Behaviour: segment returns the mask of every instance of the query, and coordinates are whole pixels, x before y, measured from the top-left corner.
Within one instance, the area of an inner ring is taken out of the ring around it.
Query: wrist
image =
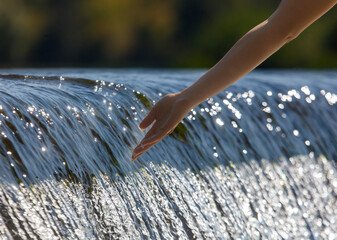
[[[178,103],[183,105],[187,108],[192,109],[199,105],[200,102],[195,98],[195,96],[185,89],[177,93],[176,94],[177,99]]]

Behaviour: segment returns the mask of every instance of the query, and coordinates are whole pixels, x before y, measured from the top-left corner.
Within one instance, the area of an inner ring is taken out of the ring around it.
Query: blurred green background
[[[269,17],[279,4],[280,0],[154,0],[0,0],[0,67],[179,67],[208,68],[215,64],[243,34],[262,21]],[[336,6],[293,41],[285,46],[264,63],[261,67],[284,68],[337,68],[337,11]]]

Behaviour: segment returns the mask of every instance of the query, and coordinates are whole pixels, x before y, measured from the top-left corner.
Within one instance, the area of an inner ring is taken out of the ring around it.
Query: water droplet
[[[312,101],[314,101],[316,98],[314,94],[312,94],[309,96]]]
[[[293,135],[296,136],[300,135],[299,134],[299,131],[295,129],[293,131]]]
[[[312,101],[309,97],[305,97],[307,98],[305,99],[307,103],[311,103]]]
[[[219,126],[223,126],[224,124],[224,123],[219,117],[218,119],[217,117],[216,122]]]
[[[308,87],[309,86],[303,86],[302,88],[301,86],[301,91],[307,95],[310,95],[310,91]]]
[[[269,124],[266,124],[267,129],[270,131],[274,130],[273,129],[273,126],[272,125],[268,123]]]
[[[237,123],[234,121],[231,122],[233,127],[236,128],[238,127]]]

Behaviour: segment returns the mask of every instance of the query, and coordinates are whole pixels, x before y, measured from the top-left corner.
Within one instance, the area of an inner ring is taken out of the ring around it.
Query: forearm
[[[208,98],[215,95],[229,86],[251,71],[285,44],[299,35],[302,31],[336,4],[337,0],[282,0],[281,4],[271,17],[251,30],[240,39],[220,61],[192,85],[178,93],[182,100],[192,108],[196,106]]]
[[[252,70],[286,43],[285,38],[281,37],[276,31],[271,28],[267,20],[254,28],[241,38],[220,61],[191,86],[181,91],[183,98],[188,99],[189,103],[194,107],[208,98],[215,95],[235,82]]]

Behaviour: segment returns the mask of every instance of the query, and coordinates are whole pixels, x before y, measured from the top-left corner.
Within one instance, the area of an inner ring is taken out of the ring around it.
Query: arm
[[[199,79],[189,87],[175,94],[168,94],[155,104],[149,113],[140,124],[140,129],[146,129],[154,120],[155,123],[135,149],[133,153],[132,160],[134,160],[170,133],[183,118],[187,114],[190,109],[195,107],[208,98],[215,95],[229,86],[252,70],[288,42],[295,38],[306,28],[325,13],[337,3],[337,0],[283,0],[277,9],[270,18],[258,25],[247,33],[238,41],[234,45],[222,59]]]
[[[283,0],[277,9],[271,17],[251,30],[241,38],[219,62],[192,85],[180,92],[181,96],[191,104],[192,108],[196,106],[201,102],[223,90],[248,73],[256,67],[285,44],[298,36],[302,31],[326,12],[336,4],[337,0]]]

